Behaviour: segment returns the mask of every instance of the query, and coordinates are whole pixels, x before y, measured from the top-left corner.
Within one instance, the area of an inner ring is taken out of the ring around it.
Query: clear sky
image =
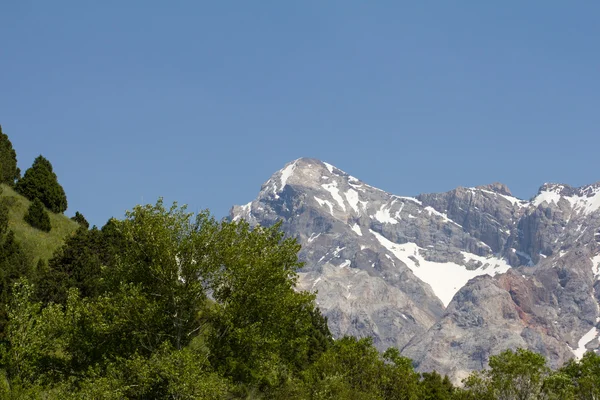
[[[600,180],[598,161],[600,111],[600,2],[596,1],[266,1],[62,1],[0,0],[0,123],[16,149],[23,172],[40,152],[50,160],[69,198],[68,216],[79,210],[94,224],[101,225],[111,216],[120,217],[135,204],[153,202],[160,196],[188,204],[192,211],[208,208],[218,217],[225,216],[232,205],[250,202],[270,175],[298,157],[307,156],[327,161],[372,185],[402,196],[503,181],[517,197],[530,198],[544,181],[582,185]]]

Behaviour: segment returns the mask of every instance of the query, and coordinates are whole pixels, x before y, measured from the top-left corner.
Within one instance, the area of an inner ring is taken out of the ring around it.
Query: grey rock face
[[[600,260],[600,184],[577,188],[566,185],[545,184],[533,199],[526,201],[513,197],[506,186],[498,183],[474,188],[458,188],[446,193],[423,194],[415,198],[396,196],[370,186],[330,165],[314,159],[302,158],[286,165],[266,182],[255,200],[243,206],[233,206],[230,218],[244,218],[252,224],[270,225],[280,220],[287,235],[297,238],[302,245],[300,256],[306,265],[300,273],[298,290],[317,291],[317,302],[328,319],[333,335],[373,336],[375,345],[382,350],[393,345],[413,359],[421,371],[436,370],[458,381],[472,370],[484,368],[490,356],[507,348],[526,347],[544,354],[555,366],[598,346],[596,326],[600,320],[598,271]]]

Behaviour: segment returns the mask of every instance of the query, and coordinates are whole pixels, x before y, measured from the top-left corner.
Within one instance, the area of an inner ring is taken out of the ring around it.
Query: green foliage
[[[9,212],[4,200],[0,197],[0,339],[4,339],[4,331],[8,316],[6,306],[10,301],[12,294],[12,285],[21,277],[31,274],[31,262],[15,238],[14,232],[9,229]]]
[[[47,268],[39,268],[39,278],[36,285],[37,293],[37,298],[46,304],[52,302],[65,305],[69,288],[77,288],[82,297],[96,297],[105,290],[102,278],[102,268],[112,264],[119,250],[120,238],[109,222],[101,231],[96,228],[89,230],[82,227],[76,231],[74,235],[68,238],[63,246],[56,251]]]
[[[570,378],[573,383],[574,388],[575,398],[582,399],[596,399],[600,398],[600,356],[592,352],[586,352],[579,362],[572,360],[565,365],[559,372]]]
[[[312,365],[303,373],[307,397],[313,399],[419,399],[419,377],[414,371],[410,360],[400,356],[397,349],[390,349],[382,355],[373,347],[371,338],[356,339],[348,336],[338,340]]]
[[[14,232],[15,240],[18,242],[29,259],[33,260],[33,266],[40,259],[49,260],[53,255],[57,248],[63,245],[65,240],[77,230],[79,226],[77,223],[64,216],[59,214],[49,213],[52,229],[50,232],[44,232],[32,227],[24,221],[24,217],[29,207],[30,203],[26,198],[18,194],[10,187],[6,185],[0,185],[0,202],[6,205],[8,212],[8,228]]]
[[[63,188],[59,183],[56,175],[51,164],[47,159],[40,155],[34,161],[32,166],[25,173],[23,178],[19,179],[15,187],[16,191],[30,200],[38,199],[50,210],[55,213],[63,213],[67,208],[67,198]]]
[[[20,178],[20,171],[17,165],[17,160],[16,153],[7,135],[2,132],[2,128],[0,125],[0,183],[4,183],[10,186],[14,186],[16,180]]]
[[[50,232],[51,228],[51,224],[49,216],[44,206],[40,200],[36,198],[30,205],[24,217],[25,222],[26,222],[31,226],[44,232]]]
[[[79,227],[47,263],[41,258],[34,269],[11,232],[11,208],[0,202],[0,305],[6,304],[0,346],[0,398],[87,399],[219,399],[242,398],[277,399],[398,399],[407,400],[578,399],[597,398],[600,387],[600,357],[588,352],[580,362],[572,361],[556,372],[549,371],[542,356],[526,350],[507,351],[489,358],[489,369],[471,374],[460,389],[436,372],[416,374],[410,359],[401,356],[396,348],[379,353],[369,338],[358,339],[349,337],[333,340],[325,319],[315,305],[315,294],[296,291],[298,242],[285,237],[278,226],[252,228],[245,222],[216,221],[206,211],[194,216],[175,204],[167,209],[160,199],[155,205],[136,206],[122,221],[111,219],[102,229]]]
[[[326,347],[326,336],[330,336],[322,319],[315,318],[314,294],[295,291],[296,271],[301,265],[296,257],[300,247],[295,240],[285,239],[278,226],[250,229],[247,223],[243,222],[223,222],[209,227],[216,245],[206,249],[210,266],[222,266],[211,272],[210,286],[217,304],[211,310],[212,331],[210,337],[213,363],[227,376],[239,381],[252,382],[262,387],[273,387],[286,378],[287,374],[297,371],[307,364],[314,355],[310,347],[316,340],[322,350]]]
[[[518,349],[514,352],[510,349],[489,358],[489,369],[471,374],[463,383],[465,389],[458,398],[463,399],[506,399],[525,400],[542,398],[544,384],[551,373],[543,356],[526,349]]]
[[[78,223],[86,229],[89,229],[89,223],[83,215],[78,210],[73,217],[70,219]]]
[[[442,377],[439,373],[434,371],[430,373],[424,373],[421,375],[420,388],[420,399],[425,400],[452,400],[455,389],[447,376]]]

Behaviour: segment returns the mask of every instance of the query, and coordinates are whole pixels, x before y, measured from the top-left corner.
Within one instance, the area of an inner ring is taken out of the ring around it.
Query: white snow
[[[279,190],[279,191],[283,190],[283,189],[287,183],[287,181],[292,174],[296,166],[296,161],[294,161],[294,162],[285,167],[281,172],[281,178],[280,176],[281,186]]]
[[[600,188],[595,188],[593,189],[589,189],[591,197],[583,196],[575,196],[565,197],[570,203],[574,211],[579,211],[586,215],[600,209]]]
[[[581,359],[587,350],[585,346],[593,340],[598,336],[598,331],[596,327],[593,327],[579,340],[577,349],[573,349],[569,347],[577,359],[577,361]]]
[[[400,196],[393,195],[393,197],[404,200],[406,200],[414,202],[420,205],[422,205],[422,203],[421,201],[417,199],[412,197]]]
[[[321,277],[318,277],[313,283],[312,287],[314,290],[314,286],[315,287],[317,283],[321,281]]]
[[[561,196],[560,191],[565,187],[558,185],[549,190],[542,192],[533,200],[533,204],[537,206],[545,201],[549,204],[554,201],[557,205],[561,197],[567,200],[570,204],[573,210],[587,215],[600,209],[600,187],[589,187],[581,189],[581,192],[585,193],[585,195]]]
[[[327,204],[329,208],[331,214],[333,215],[333,207],[332,203],[327,200],[324,200],[319,198],[315,196],[314,195],[314,199],[318,202],[320,206]]]
[[[394,217],[395,219],[400,220],[402,219],[401,214],[402,211],[406,203],[402,202],[400,209],[395,212]]]
[[[335,258],[339,257],[339,253],[346,248],[344,247],[346,246],[342,247],[337,246],[333,253],[333,254]]]
[[[329,171],[331,173],[333,173],[333,171],[335,168],[334,166],[328,163],[325,162],[323,163]]]
[[[513,205],[524,206],[528,205],[528,202],[514,197],[502,194],[484,189],[473,188],[469,188],[469,189],[474,190],[478,190],[485,193],[492,194],[496,196],[500,196],[504,198],[508,201]]]
[[[532,203],[536,207],[544,202],[549,204],[553,202],[557,205],[561,197],[560,192],[563,187],[561,186],[557,186],[551,190],[542,192],[535,197]]]
[[[473,270],[467,270],[465,266],[450,262],[440,263],[426,260],[421,256],[419,247],[415,243],[398,244],[394,243],[375,231],[370,230],[377,240],[398,259],[408,266],[415,275],[424,282],[430,285],[435,294],[442,302],[446,306],[449,304],[456,292],[462,288],[469,280],[477,276],[485,274],[492,276],[498,273],[506,272],[510,267],[505,261],[494,257],[488,258],[477,256],[466,252],[462,252],[463,256],[468,260],[473,259],[484,263],[491,264],[486,267]]]
[[[242,210],[240,214],[236,215],[233,219],[233,221],[237,221],[242,218],[242,214],[248,213],[248,216],[251,216],[251,206],[252,202],[247,203],[247,204],[240,206],[241,210]]]
[[[332,183],[324,184],[320,186],[322,187],[329,192],[334,200],[339,204],[340,208],[344,211],[346,211],[346,208],[344,203],[344,199],[340,196],[339,191],[337,187],[337,182],[333,181]]]
[[[377,220],[383,223],[397,224],[398,222],[397,220],[393,218],[390,214],[390,210],[384,205],[378,210],[374,216]]]
[[[439,212],[432,207],[430,206],[425,207],[425,209],[429,214],[430,215],[434,214],[440,217],[446,222],[452,223],[462,228],[463,227],[451,219],[450,220],[446,214],[442,213]]]
[[[339,267],[339,268],[343,268],[348,267],[351,265],[351,261],[349,260],[345,260]]]
[[[357,213],[359,213],[359,197],[358,192],[353,189],[349,189],[346,193],[345,191],[345,196],[347,200],[350,205],[354,210]]]
[[[321,234],[321,233],[316,234],[315,236],[314,232],[308,239],[308,243],[310,243],[317,239]]]
[[[592,271],[596,279],[600,279],[600,255],[597,255],[591,258],[592,264]]]
[[[357,235],[362,236],[362,232],[360,227],[359,225],[355,223],[351,228]]]

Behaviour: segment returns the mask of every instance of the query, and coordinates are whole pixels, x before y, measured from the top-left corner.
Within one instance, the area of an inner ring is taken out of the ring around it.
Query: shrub
[[[30,205],[25,215],[24,220],[30,225],[35,228],[48,233],[51,229],[51,224],[49,216],[43,204],[40,200],[36,198]]]

